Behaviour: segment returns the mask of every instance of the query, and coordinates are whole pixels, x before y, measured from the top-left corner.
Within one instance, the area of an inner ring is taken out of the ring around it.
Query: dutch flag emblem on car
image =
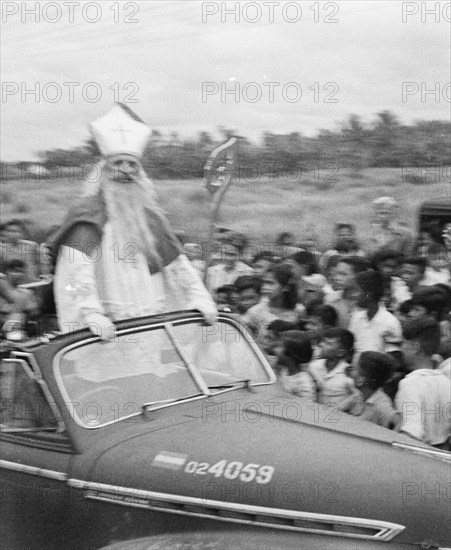
[[[178,470],[182,468],[186,461],[188,455],[165,451],[163,451],[155,456],[151,465],[153,466],[160,467],[173,470]]]

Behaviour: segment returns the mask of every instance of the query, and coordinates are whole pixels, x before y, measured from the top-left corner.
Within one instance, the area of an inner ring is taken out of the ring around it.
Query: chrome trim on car
[[[11,359],[6,359],[3,361],[18,361],[22,366],[28,375],[40,388],[57,423],[57,432],[61,433],[65,431],[66,427],[62,419],[61,414],[45,381],[42,376],[42,374],[35,357],[31,353],[25,352],[11,352]]]
[[[408,444],[397,442],[393,442],[392,445],[394,447],[401,448],[409,451],[428,456],[432,456],[440,459],[446,462],[451,462],[451,452],[444,450],[437,449],[433,448],[429,448],[413,445],[415,444]]]
[[[41,468],[18,463],[12,462],[2,459],[0,459],[0,468],[17,472],[55,480],[65,482],[68,480],[68,475],[65,473]]]
[[[390,541],[404,530],[405,526],[389,522],[369,519],[298,511],[264,507],[169,494],[99,483],[85,481],[71,478],[68,482],[69,486],[84,491],[85,498],[109,503],[182,515],[208,518],[228,522],[280,529],[284,530],[368,540]],[[368,533],[356,533],[359,530]]]
[[[59,389],[66,404],[72,404],[67,393],[58,368],[61,356],[71,350],[100,340],[99,336],[92,336],[69,345],[59,350],[55,355],[53,359],[53,373]],[[226,321],[236,328],[244,337],[251,347],[253,351],[260,361],[268,377],[268,382],[263,382],[251,383],[251,386],[259,386],[272,384],[276,381],[276,377],[263,354],[254,341],[250,339],[246,333],[242,331],[241,325],[234,320],[227,317],[225,318],[218,317],[218,320]],[[187,317],[169,322],[165,321],[134,327],[117,330],[116,336],[123,336],[151,329],[164,328],[171,338],[167,325],[176,326],[183,323],[199,321],[198,317]],[[141,416],[141,411],[105,423],[99,426],[86,426],[78,417],[73,406],[67,408],[71,416],[75,423],[84,429],[91,430],[99,429],[131,418]],[[174,406],[236,390],[239,386],[235,386],[212,393],[204,394],[193,397],[192,396],[170,403],[160,405],[153,408],[153,410],[157,410]],[[185,356],[181,357],[185,360]]]
[[[40,378],[42,378],[42,373],[40,368],[33,354],[29,352],[15,351],[11,352],[11,357],[15,358],[19,358],[26,359],[32,368],[35,374]]]
[[[251,383],[252,386],[266,385],[275,382],[277,378],[273,370],[270,366],[265,356],[254,340],[250,338],[248,332],[243,331],[243,326],[234,319],[227,317],[222,317],[219,314],[218,321],[225,321],[236,328],[239,332],[246,340],[251,347],[252,350],[261,362],[268,376],[268,382]],[[196,318],[186,318],[182,319],[176,319],[170,323],[175,326],[188,322],[186,321],[194,321],[199,320]]]
[[[204,395],[209,396],[211,393],[197,369],[186,352],[182,344],[177,336],[171,323],[165,323],[164,326],[167,333],[177,351],[185,363],[193,379]]]

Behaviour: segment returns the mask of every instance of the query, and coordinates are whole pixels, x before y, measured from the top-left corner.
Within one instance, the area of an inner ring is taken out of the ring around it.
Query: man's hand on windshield
[[[85,316],[85,321],[89,329],[95,336],[99,336],[102,341],[114,341],[116,334],[116,330],[113,322],[106,316],[102,314],[98,313],[91,313]]]
[[[206,302],[195,304],[193,305],[193,309],[200,311],[203,316],[205,323],[210,324],[217,322],[218,312],[213,302],[210,303],[205,301]]]

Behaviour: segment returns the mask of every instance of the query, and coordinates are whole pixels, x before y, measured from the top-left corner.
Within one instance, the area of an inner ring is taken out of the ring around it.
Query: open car
[[[4,350],[0,369],[1,425],[0,437],[2,498],[1,542],[7,549],[92,549],[108,545],[126,549],[127,541],[150,536],[150,548],[183,548],[183,540],[198,540],[197,548],[219,548],[378,549],[410,549],[451,547],[450,453],[439,451],[403,435],[282,392],[264,355],[237,321],[223,313],[215,325],[206,326],[198,312],[182,312],[118,322],[116,340],[105,343],[86,330]]]

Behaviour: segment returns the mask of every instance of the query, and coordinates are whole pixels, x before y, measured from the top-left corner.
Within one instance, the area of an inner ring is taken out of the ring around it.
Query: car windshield
[[[208,395],[210,386],[212,392],[247,381],[251,383],[269,383],[270,377],[258,354],[240,331],[231,323],[219,322],[209,326],[191,321],[137,330],[120,336],[111,342],[81,342],[63,350],[55,360],[55,374],[64,398],[72,410],[76,422],[87,428],[96,428],[141,413],[143,406],[157,406],[195,396]]]

